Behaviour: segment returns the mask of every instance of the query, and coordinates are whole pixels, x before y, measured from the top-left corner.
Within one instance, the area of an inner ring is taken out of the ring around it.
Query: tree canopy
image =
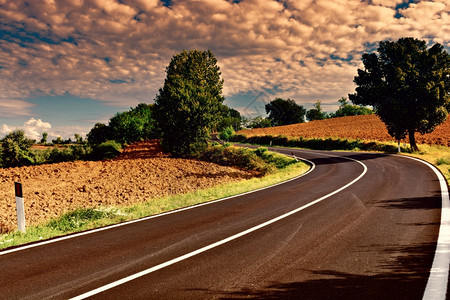
[[[307,117],[308,121],[321,120],[325,119],[328,117],[326,112],[323,112],[322,108],[321,107],[321,101],[319,100],[317,100],[312,109],[308,110],[306,114],[306,119]]]
[[[305,122],[304,121],[305,114],[307,110],[301,105],[296,104],[294,100],[288,99],[277,98],[265,105],[265,109],[272,126],[279,126]]]
[[[354,105],[349,104],[349,102],[346,97],[343,97],[337,101],[341,104],[338,110],[334,113],[330,113],[330,118],[349,116],[360,115],[366,115],[373,114],[373,110],[364,106]]]
[[[414,135],[416,131],[423,134],[432,132],[436,126],[445,121],[450,109],[450,100],[449,96],[450,78],[449,55],[438,42],[428,49],[425,41],[412,38],[402,38],[395,42],[385,41],[379,42],[378,53],[363,54],[362,59],[365,69],[358,69],[358,75],[353,79],[357,86],[355,94],[350,94],[349,98],[353,103],[361,105],[371,105],[386,125],[390,135],[399,141],[408,135],[412,151],[418,150]]]
[[[161,131],[161,144],[169,151],[178,156],[197,156],[206,148],[210,132],[217,124],[217,116],[220,112],[224,98],[222,94],[223,81],[220,77],[220,69],[217,65],[217,61],[211,50],[205,51],[193,50],[187,51],[185,50],[173,56],[166,70],[167,75],[164,84],[155,100],[156,106],[156,118],[158,126]]]

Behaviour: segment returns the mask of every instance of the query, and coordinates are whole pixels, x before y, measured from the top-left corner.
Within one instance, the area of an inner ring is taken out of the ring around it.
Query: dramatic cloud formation
[[[281,1],[259,0],[228,1],[222,0],[176,0],[172,1],[144,0],[66,0],[18,1],[0,0],[0,117],[31,116],[31,104],[26,101],[37,96],[70,94],[78,97],[96,99],[107,104],[128,107],[143,101],[149,102],[153,100],[165,78],[165,69],[172,55],[184,49],[213,49],[225,80],[224,91],[227,97],[249,92],[257,93],[263,91],[278,97],[288,97],[304,104],[320,99],[325,104],[336,103],[337,99],[354,91],[353,79],[360,64],[362,52],[374,50],[378,41],[409,36],[424,39],[431,43],[440,42],[449,50],[450,44],[449,0],[424,1],[382,0],[360,1],[321,0]],[[238,107],[246,107],[245,103],[239,103]]]

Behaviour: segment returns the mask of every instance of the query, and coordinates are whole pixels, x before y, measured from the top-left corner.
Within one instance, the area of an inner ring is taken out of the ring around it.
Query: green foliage
[[[425,41],[412,38],[402,38],[395,42],[385,41],[379,43],[378,51],[379,55],[366,53],[362,57],[365,69],[359,71],[354,80],[357,86],[355,94],[349,95],[351,101],[356,104],[365,105],[371,105],[386,125],[389,134],[397,140],[404,139],[408,134],[412,150],[418,151],[414,135],[416,131],[423,134],[432,132],[436,126],[445,121],[450,107],[450,56],[438,42],[428,50]]]
[[[97,146],[106,141],[111,139],[111,131],[110,127],[104,124],[100,123],[96,123],[94,126],[87,135],[87,139],[89,144],[93,146]]]
[[[256,171],[264,175],[268,173],[272,173],[277,169],[281,169],[296,162],[296,160],[281,154],[279,154],[267,151],[267,148],[260,147],[260,148],[254,150],[241,147],[216,145],[208,147],[201,157],[202,159],[222,165],[227,166],[236,166],[243,169]]]
[[[308,139],[301,138],[295,139],[294,138],[290,139],[284,136],[270,136],[272,135],[248,137],[248,138],[243,135],[235,135],[230,138],[230,141],[235,142],[246,143],[260,145],[269,145],[287,147],[294,147],[318,150],[351,150],[374,151],[380,151],[390,153],[397,153],[397,145],[375,142],[369,142],[357,140],[335,139],[330,138],[322,139],[318,138]],[[402,147],[402,152],[408,152],[408,149]]]
[[[228,127],[227,127],[222,131],[219,134],[219,138],[222,140],[227,141],[235,132],[231,126],[230,126]]]
[[[216,129],[220,132],[221,131],[225,130],[227,127],[231,127],[234,131],[238,131],[242,128],[241,123],[241,117],[240,113],[236,110],[228,107],[229,106],[223,105],[222,104],[221,113],[221,117]]]
[[[130,144],[137,141],[152,139],[157,138],[158,135],[155,124],[155,120],[153,114],[153,105],[141,103],[139,105],[129,111],[118,113],[110,119],[109,123],[110,133],[109,138],[122,144]]]
[[[189,51],[185,50],[178,54],[174,55],[166,71],[167,77],[155,100],[156,105],[155,116],[161,132],[161,143],[163,147],[174,155],[187,157],[191,156],[195,157],[200,155],[208,145],[209,134],[216,124],[217,115],[220,113],[224,99],[222,95],[223,80],[220,79],[220,70],[217,65],[217,61],[211,50],[205,51],[193,50]]]
[[[269,115],[268,118],[271,122],[272,126],[277,126],[286,125],[304,122],[304,119],[306,111],[304,107],[300,105],[296,104],[294,100],[288,99],[277,98],[265,105],[265,109],[267,114]]]
[[[437,165],[450,165],[450,157],[441,157],[437,159],[436,162]]]
[[[334,113],[330,114],[330,118],[349,116],[360,115],[366,115],[373,114],[373,110],[369,108],[360,106],[358,105],[352,105],[348,103],[347,98],[343,97],[337,101],[341,104],[338,110]]]
[[[270,127],[272,126],[271,122],[268,118],[264,118],[260,116],[256,116],[256,117],[249,119],[245,122],[247,123],[246,126],[253,129],[256,128],[265,128]]]
[[[42,138],[40,142],[40,143],[45,145],[47,142],[48,134],[49,133],[45,132],[42,134]]]
[[[64,144],[64,142],[62,138],[63,137],[58,136],[57,139],[53,139],[52,142],[52,144],[56,145],[60,145]]]
[[[30,139],[26,138],[23,130],[15,130],[4,137],[1,141],[1,165],[4,167],[14,167],[19,166],[30,165],[34,163],[34,161],[30,154],[30,149],[35,141]]]
[[[308,110],[306,114],[306,118],[310,121],[318,120],[322,120],[327,118],[327,113],[322,111],[321,105],[321,101],[319,100],[317,100],[312,109]]]
[[[122,149],[120,144],[113,140],[108,141],[104,142],[93,149],[91,156],[94,160],[97,160],[112,159],[116,157],[120,154]]]

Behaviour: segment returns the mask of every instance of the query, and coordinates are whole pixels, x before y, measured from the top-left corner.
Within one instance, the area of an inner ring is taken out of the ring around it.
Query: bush
[[[235,133],[232,127],[230,126],[228,127],[227,127],[222,131],[219,134],[219,139],[223,140],[228,141],[231,137]]]
[[[35,141],[30,139],[26,138],[23,130],[17,130],[10,133],[4,137],[1,141],[2,145],[1,150],[1,162],[3,167],[14,167],[19,166],[30,165],[34,163],[34,161],[30,154],[30,149]]]
[[[112,159],[116,157],[120,154],[122,149],[120,144],[118,142],[114,141],[107,141],[105,142],[100,144],[100,145],[93,149],[92,155],[91,155],[94,160],[97,160]]]

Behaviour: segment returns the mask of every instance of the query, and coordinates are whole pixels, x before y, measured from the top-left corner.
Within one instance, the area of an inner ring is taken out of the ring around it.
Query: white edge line
[[[446,299],[447,288],[449,272],[450,254],[450,203],[448,186],[446,180],[440,171],[433,165],[423,160],[408,156],[400,156],[420,162],[431,168],[437,176],[440,183],[442,201],[441,220],[436,250],[432,266],[423,297],[424,300],[435,299]]]
[[[346,157],[340,157],[357,162],[363,166],[364,170],[359,176],[347,184],[336,190],[328,194],[309,203],[287,213],[241,232],[232,236],[209,245],[191,252],[168,261],[137,273],[100,287],[70,299],[74,300],[79,300],[84,299],[118,286],[161,269],[169,266],[219,246],[239,238],[243,236],[267,226],[271,224],[286,218],[316,204],[336,194],[350,186],[362,178],[367,173],[367,166],[358,160]],[[329,156],[335,157],[331,155],[325,155]]]
[[[21,246],[11,249],[3,251],[0,250],[0,256],[33,248],[66,240],[107,230],[136,223],[146,221],[150,219],[157,218],[168,215],[196,208],[203,206],[208,205],[227,200],[256,192],[277,186],[297,179],[301,177],[305,176],[310,173],[315,169],[315,164],[307,159],[300,159],[311,165],[311,168],[307,172],[295,177],[282,182],[258,189],[227,197],[209,201],[178,209],[138,219],[94,229],[73,234],[65,236],[55,238],[40,242],[38,242],[23,246]],[[287,156],[293,156],[289,155],[283,154]]]

